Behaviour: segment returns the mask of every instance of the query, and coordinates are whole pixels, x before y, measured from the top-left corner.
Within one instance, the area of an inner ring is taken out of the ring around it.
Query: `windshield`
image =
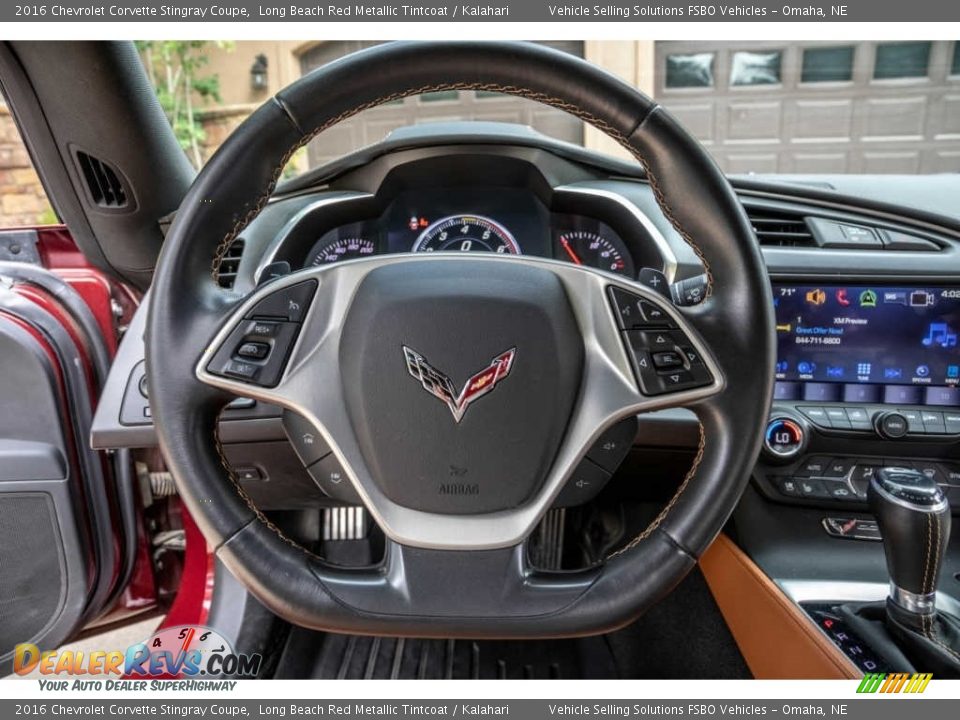
[[[723,169],[730,173],[785,174],[924,174],[960,171],[960,41],[854,42],[569,41],[544,43],[597,64],[642,90],[669,109],[706,146]],[[302,75],[344,55],[376,43],[355,41],[303,42],[277,41],[207,42],[152,42],[138,44],[155,89],[186,153],[198,168],[241,121],[271,94]],[[384,138],[392,131],[407,126],[464,120],[520,123],[552,137],[610,155],[627,156],[615,142],[566,113],[519,98],[495,93],[451,90],[409,97],[360,113],[318,136],[292,159],[284,174],[288,179]]]

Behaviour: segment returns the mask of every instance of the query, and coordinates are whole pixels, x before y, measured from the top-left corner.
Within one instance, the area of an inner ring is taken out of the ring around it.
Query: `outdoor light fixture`
[[[250,70],[251,80],[251,86],[253,90],[260,91],[266,89],[267,85],[267,78],[268,60],[265,54],[258,54],[255,58]]]

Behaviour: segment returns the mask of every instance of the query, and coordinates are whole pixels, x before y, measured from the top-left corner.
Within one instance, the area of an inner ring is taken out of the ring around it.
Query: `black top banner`
[[[561,0],[497,0],[461,3],[426,0],[407,3],[292,0],[263,0],[255,3],[245,0],[195,0],[175,4],[161,0],[124,0],[101,2],[94,0],[61,0],[57,2],[38,1],[30,3],[3,3],[0,9],[0,22],[274,22],[560,22],[897,22],[960,22],[960,3],[950,0],[849,0],[836,2],[785,3],[771,0],[737,3],[689,2],[685,0],[664,0],[660,2],[565,2]]]

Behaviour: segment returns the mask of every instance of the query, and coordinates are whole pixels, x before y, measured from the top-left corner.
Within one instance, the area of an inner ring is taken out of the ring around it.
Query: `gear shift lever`
[[[951,520],[950,508],[942,490],[933,479],[911,469],[889,467],[877,470],[868,487],[868,501],[880,527],[891,584],[886,606],[885,626],[899,648],[916,667],[950,677],[960,677],[960,619],[936,610],[935,597],[943,559],[949,541]]]
[[[883,539],[887,565],[891,580],[890,599],[907,617],[916,616],[918,627],[923,627],[923,620],[936,612],[935,595],[944,554],[950,535],[951,518],[949,505],[942,490],[933,479],[911,469],[888,467],[877,470],[869,485],[868,498],[871,510],[877,519]]]

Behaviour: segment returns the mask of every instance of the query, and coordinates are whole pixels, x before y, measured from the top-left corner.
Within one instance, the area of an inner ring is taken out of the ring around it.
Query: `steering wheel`
[[[266,102],[228,138],[200,174],[181,207],[164,245],[151,292],[146,347],[153,413],[161,446],[183,500],[220,560],[269,610],[297,625],[337,632],[432,637],[553,637],[603,632],[630,622],[679,582],[717,535],[740,497],[756,457],[771,400],[775,351],[770,284],[750,225],[728,182],[703,148],[669,114],[642,93],[582,60],[531,43],[392,43],[354,54],[308,74]],[[465,253],[374,257],[295,272],[241,297],[215,283],[218,263],[233,240],[263,210],[289,158],[316,134],[368,108],[415,94],[453,89],[491,91],[523,97],[569,112],[613,137],[641,163],[663,213],[702,261],[709,281],[701,304],[678,308],[640,284],[601,271],[545,259]],[[595,567],[575,572],[548,572],[532,567],[524,543],[595,440],[618,421],[652,409],[689,406],[700,422],[700,440],[693,466],[665,507],[647,527]],[[216,433],[219,412],[236,393],[299,412],[330,447],[330,457],[387,537],[384,562],[361,570],[332,566],[286,536],[253,505],[224,459]],[[653,353],[664,347],[683,355],[683,368],[665,374],[652,365]],[[236,356],[239,346],[250,341],[268,353],[262,360]]]

